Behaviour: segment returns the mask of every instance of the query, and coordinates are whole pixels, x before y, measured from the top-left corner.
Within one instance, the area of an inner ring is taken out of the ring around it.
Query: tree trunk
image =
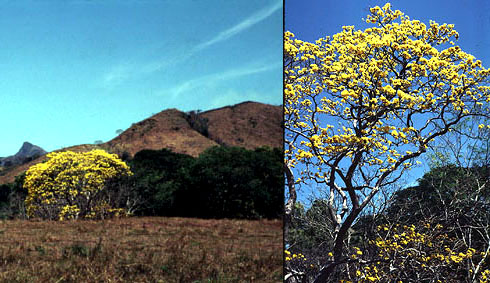
[[[291,170],[287,164],[284,164],[285,171],[287,183],[289,191],[289,198],[285,206],[284,215],[284,242],[288,244],[289,227],[292,220],[292,215],[297,196],[296,194],[294,178]]]

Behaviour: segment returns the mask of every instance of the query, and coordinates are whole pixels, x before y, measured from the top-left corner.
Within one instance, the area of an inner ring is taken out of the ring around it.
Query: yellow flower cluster
[[[285,261],[300,260],[305,261],[307,260],[303,254],[299,253],[297,254],[289,252],[291,251],[285,250]]]
[[[490,282],[490,270],[487,269],[483,271],[480,277],[479,282],[482,283],[486,283]]]
[[[440,231],[443,227],[439,223],[431,230],[430,222],[422,225],[424,231],[419,231],[415,226],[397,225],[392,226],[382,225],[377,227],[378,232],[385,235],[384,237],[378,237],[375,241],[371,241],[370,244],[374,244],[377,248],[377,256],[379,261],[360,268],[355,272],[360,282],[376,281],[380,280],[380,275],[387,271],[385,266],[396,266],[400,268],[409,265],[411,269],[428,270],[445,265],[450,266],[464,264],[463,261],[467,259],[470,260],[476,256],[481,257],[482,253],[478,252],[473,248],[468,248],[465,250],[456,251],[450,248],[447,243],[451,242],[449,238],[446,234],[434,231]],[[352,257],[354,259],[358,249],[354,247],[354,251]],[[485,277],[486,271],[481,273],[481,278]]]
[[[127,213],[124,209],[120,208],[112,208],[108,202],[104,200],[103,200],[98,203],[98,204],[94,206],[91,210],[85,217],[85,218],[92,219],[101,219],[113,217],[129,216],[130,214]]]
[[[356,271],[357,281],[360,282],[375,282],[380,280],[381,279],[379,275],[378,274],[378,270],[376,266],[369,267],[371,266],[366,266],[361,270],[363,271],[359,270]]]
[[[61,209],[58,220],[62,221],[66,219],[74,219],[78,218],[78,214],[80,213],[80,209],[75,205],[66,205],[61,208]]]
[[[359,257],[357,256],[362,256],[363,253],[362,252],[358,247],[353,247],[353,251],[354,250],[351,256],[352,259],[356,259]]]
[[[402,166],[409,168],[414,165],[407,156],[419,156],[435,138],[443,133],[445,125],[470,115],[479,106],[490,101],[490,88],[486,83],[490,70],[483,67],[481,62],[454,45],[453,39],[457,40],[459,35],[451,24],[440,25],[432,21],[427,25],[417,20],[412,20],[398,10],[392,11],[390,3],[380,7],[372,8],[366,20],[375,26],[363,30],[357,30],[352,26],[345,26],[340,33],[320,39],[313,43],[295,39],[294,34],[288,31],[284,32],[285,76],[284,89],[285,101],[286,131],[291,134],[296,144],[291,155],[300,162],[326,162],[333,159],[347,157],[353,160],[357,158],[360,166],[377,166],[376,171],[383,172]],[[432,119],[432,123],[425,126],[417,121]],[[402,164],[401,159],[408,160]],[[450,47],[445,48],[448,42]]]
[[[106,152],[102,150],[93,150],[88,152],[78,153],[69,151],[48,153],[46,162],[37,164],[32,166],[27,170],[24,185],[28,192],[28,195],[25,202],[28,216],[33,217],[40,217],[60,220],[78,218],[78,214],[90,215],[90,211],[82,211],[82,206],[85,209],[91,209],[99,204],[94,198],[104,187],[108,180],[117,177],[132,174],[128,166],[115,155]]]

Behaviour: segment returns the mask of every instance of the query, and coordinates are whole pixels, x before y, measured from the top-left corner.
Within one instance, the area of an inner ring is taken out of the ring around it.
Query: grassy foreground
[[[67,221],[63,222],[10,220],[0,222],[0,282],[243,282],[282,282],[282,222],[278,220],[249,221],[245,220],[208,220],[183,218],[143,217],[105,220],[101,221]]]

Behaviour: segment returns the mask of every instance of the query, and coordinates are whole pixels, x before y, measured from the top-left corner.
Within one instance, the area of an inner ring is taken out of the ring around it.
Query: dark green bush
[[[261,148],[253,151],[234,147],[213,147],[203,153],[197,158],[171,152],[165,149],[157,151],[145,150],[136,154],[130,164],[134,174],[132,178],[134,189],[141,200],[138,214],[145,215],[180,216],[208,218],[280,218],[282,214],[283,201],[282,152],[278,149]]]
[[[202,153],[189,170],[190,181],[183,192],[188,196],[192,196],[190,201],[186,203],[184,213],[190,216],[197,216],[207,218],[221,218],[225,217],[234,218],[278,218],[282,216],[283,197],[282,152],[278,150],[274,150],[263,148],[252,151],[236,147],[213,147]]]

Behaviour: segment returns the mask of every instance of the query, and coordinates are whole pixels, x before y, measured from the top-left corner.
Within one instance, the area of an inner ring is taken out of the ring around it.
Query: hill
[[[150,149],[157,150],[165,148],[177,153],[187,154],[193,156],[197,156],[206,149],[218,144],[204,136],[192,128],[186,118],[186,113],[180,111],[176,109],[169,109],[156,114],[149,118],[135,124],[115,138],[101,146],[109,151],[121,154],[125,153],[131,156],[144,149]]]
[[[7,167],[17,166],[27,162],[35,159],[47,153],[40,147],[32,144],[28,142],[24,142],[22,146],[18,152],[14,155],[3,158],[0,158],[0,166]]]
[[[283,116],[282,107],[252,102],[244,102],[236,105],[224,107],[217,109],[204,112],[201,114],[203,118],[208,119],[208,126],[209,138],[222,145],[243,147],[247,149],[253,149],[262,146],[282,148],[283,144]]]
[[[166,148],[177,153],[187,154],[196,157],[207,148],[217,145],[235,146],[253,149],[262,146],[276,147],[281,148],[283,143],[282,116],[282,107],[253,102],[245,102],[233,106],[229,106],[203,112],[192,111],[187,113],[174,109],[165,110],[133,125],[114,139],[101,146],[109,151],[121,154],[126,153],[131,156],[144,149],[152,149],[156,150]]]
[[[101,148],[126,158],[131,158],[136,153],[144,149],[151,149],[155,150],[166,148],[176,153],[186,154],[196,157],[206,149],[215,145],[236,146],[252,149],[263,146],[282,148],[283,144],[283,120],[282,107],[247,101],[236,105],[224,107],[203,112],[193,111],[187,113],[174,109],[167,109],[133,125],[116,137],[108,142],[96,145],[88,144],[73,146],[57,150],[62,151],[70,150],[80,152],[86,151],[97,148]],[[27,163],[17,166],[13,166],[1,172],[0,184],[13,182],[16,176],[26,171],[30,166],[43,161],[46,157],[42,156]]]

